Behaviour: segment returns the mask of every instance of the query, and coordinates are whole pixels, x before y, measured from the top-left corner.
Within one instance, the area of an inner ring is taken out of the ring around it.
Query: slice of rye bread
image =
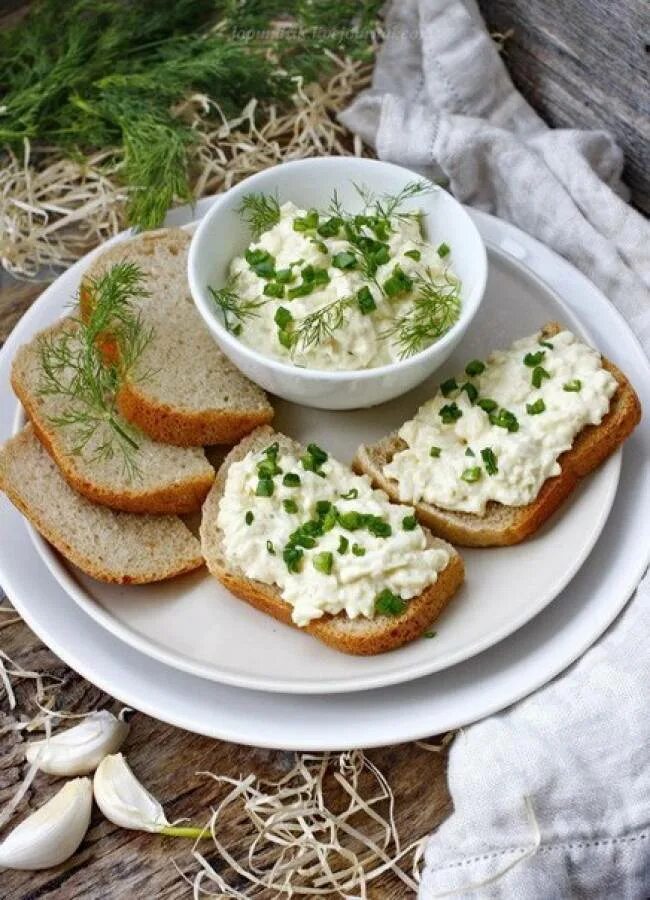
[[[215,473],[202,448],[176,447],[154,442],[144,432],[137,435],[138,450],[133,454],[139,470],[137,478],[125,473],[120,453],[115,453],[112,458],[95,458],[97,447],[105,433],[103,429],[92,439],[82,453],[74,453],[76,439],[74,426],[56,426],[51,420],[75,408],[74,401],[62,394],[42,394],[43,376],[40,348],[41,341],[68,333],[74,335],[77,325],[68,317],[34,337],[31,342],[20,348],[13,362],[11,378],[12,385],[34,427],[35,432],[56,462],[65,478],[74,489],[92,501],[121,511],[150,514],[185,514],[199,509],[213,482]]]
[[[463,512],[451,511],[424,502],[414,505],[419,521],[430,528],[434,533],[460,546],[484,547],[512,545],[521,542],[539,529],[577,485],[582,478],[591,472],[618,449],[635,428],[641,418],[641,406],[635,391],[623,373],[610,361],[603,357],[602,365],[615,376],[619,386],[611,400],[609,410],[599,426],[586,426],[577,436],[571,448],[559,457],[562,473],[546,480],[535,500],[523,506],[513,507],[490,501],[484,516]],[[354,471],[367,473],[376,486],[382,488],[394,501],[399,499],[397,482],[384,475],[383,468],[397,452],[406,449],[407,444],[394,432],[374,445],[360,447],[353,461]],[[557,323],[548,323],[543,330],[544,337],[551,337],[564,329]]]
[[[199,543],[181,519],[175,516],[149,516],[118,512],[93,504],[69,487],[56,465],[37,438],[32,427],[29,425],[0,448],[0,488],[17,508],[60,553],[93,578],[110,583],[133,584],[161,581],[198,568],[203,564]]]
[[[299,629],[307,632],[337,650],[355,655],[371,655],[389,651],[420,637],[441,613],[461,585],[464,577],[464,565],[460,556],[454,548],[427,533],[428,543],[432,546],[444,546],[451,555],[447,567],[439,573],[436,581],[417,597],[409,600],[404,613],[395,617],[379,615],[371,619],[364,618],[350,619],[343,613],[332,615],[327,614]],[[217,525],[219,503],[225,487],[229,465],[244,458],[248,452],[262,450],[275,440],[288,450],[305,452],[296,442],[268,427],[262,427],[253,432],[231,451],[218,471],[215,483],[204,505],[200,532],[203,554],[210,572],[234,595],[285,624],[297,627],[291,620],[292,606],[282,599],[278,587],[249,579],[238,567],[232,567],[224,557],[221,532]]]
[[[153,335],[134,368],[133,378],[125,381],[118,393],[118,405],[122,415],[157,441],[184,446],[197,446],[235,442],[256,427],[272,420],[274,412],[263,391],[244,376],[219,349],[194,305],[189,292],[186,270],[190,235],[182,229],[162,229],[140,235],[112,247],[93,260],[84,277],[96,278],[117,262],[131,261],[142,269],[150,296],[136,301],[145,328],[152,329]]]

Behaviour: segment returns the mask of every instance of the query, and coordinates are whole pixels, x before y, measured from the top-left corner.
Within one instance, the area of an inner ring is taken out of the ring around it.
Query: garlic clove
[[[129,731],[129,725],[105,709],[90,714],[78,724],[46,740],[31,742],[26,749],[26,758],[31,763],[35,762],[40,770],[49,774],[59,776],[76,776],[92,773],[104,757],[119,750]]]
[[[161,805],[134,776],[123,755],[119,753],[105,757],[96,769],[93,781],[93,789],[96,802],[105,817],[118,826],[128,829],[158,833],[170,826]]]
[[[27,870],[45,869],[58,865],[68,859],[79,847],[89,827],[93,795],[91,780],[87,777],[70,780],[45,804],[16,827],[0,845],[0,867]]]

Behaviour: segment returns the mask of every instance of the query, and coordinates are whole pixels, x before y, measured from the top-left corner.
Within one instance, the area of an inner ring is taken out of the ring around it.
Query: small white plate
[[[383,687],[418,678],[466,660],[513,633],[543,609],[564,588],[586,558],[602,530],[614,499],[620,468],[619,453],[598,470],[531,540],[514,547],[490,550],[462,550],[467,572],[465,585],[436,624],[436,638],[418,640],[390,654],[361,658],[340,654],[303,633],[280,624],[235,598],[204,571],[165,583],[137,587],[108,585],[92,580],[67,563],[32,529],[36,548],[62,587],[102,626],[143,653],[193,675],[244,688],[295,693],[331,693]],[[517,261],[493,246],[489,254],[489,277],[485,298],[470,330],[442,370],[443,376],[461,370],[469,358],[482,357],[490,350],[533,331],[549,320],[561,320],[577,332],[585,332],[576,317],[551,289]],[[306,444],[314,440],[343,461],[349,461],[361,442],[372,442],[396,428],[430,396],[439,374],[411,393],[381,406],[358,411],[328,412],[277,400],[277,427]],[[86,261],[82,260],[53,284],[38,301],[20,335],[21,342],[61,314],[75,292]]]
[[[177,671],[135,651],[90,619],[50,576],[27,537],[23,519],[4,497],[0,495],[0,579],[9,596],[32,629],[70,666],[121,701],[176,726],[213,737],[258,746],[305,750],[322,750],[377,746],[415,739],[464,725],[504,708],[544,684],[582,654],[620,612],[648,564],[647,520],[650,509],[650,422],[645,418],[625,448],[621,481],[611,515],[593,553],[555,602],[509,639],[466,662],[417,681],[380,690],[336,695],[297,696],[261,693],[216,684]],[[565,261],[513,227],[483,214],[474,214],[485,236],[493,242],[507,242],[507,247],[566,296],[567,301],[590,327],[599,347],[622,360],[647,409],[650,404],[650,368],[639,345],[620,315],[592,284]],[[17,405],[9,387],[10,360],[21,342],[20,325],[0,355],[0,438],[10,435]],[[23,322],[32,329],[29,312]]]

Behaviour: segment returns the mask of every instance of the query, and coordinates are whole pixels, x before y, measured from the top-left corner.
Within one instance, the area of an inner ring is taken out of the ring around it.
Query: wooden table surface
[[[90,829],[78,853],[59,868],[37,873],[0,871],[0,899],[25,900],[38,897],[53,900],[128,898],[132,900],[191,897],[191,889],[174,867],[173,861],[190,876],[198,869],[189,853],[190,842],[123,830],[109,823],[95,810]],[[264,777],[279,777],[293,764],[294,753],[249,748],[193,735],[136,712],[123,750],[136,774],[163,805],[170,820],[187,817],[201,826],[208,819],[211,808],[225,792],[196,772],[205,771],[236,777],[251,773]],[[405,844],[430,832],[452,811],[445,778],[446,757],[411,743],[367,752],[369,757],[388,778],[397,798],[396,820]],[[104,706],[116,712],[119,707],[106,695],[67,667],[21,621],[3,628],[7,616],[0,616],[0,648],[25,669],[47,672],[63,679],[56,708],[78,713]],[[12,714],[0,684],[0,811],[10,798],[25,774],[23,742],[34,737],[10,730],[12,723],[35,713],[32,684],[21,682],[16,691],[18,704]],[[41,291],[44,285],[19,285],[0,292],[0,343],[4,342],[20,316]],[[395,900],[410,897],[412,893],[395,876],[388,876],[377,880],[369,896],[378,900]],[[35,809],[60,786],[52,777],[38,774],[20,809]],[[226,843],[233,840],[244,854],[245,844],[237,840],[242,826],[233,807],[221,834]],[[210,854],[206,855],[216,866],[219,862]]]

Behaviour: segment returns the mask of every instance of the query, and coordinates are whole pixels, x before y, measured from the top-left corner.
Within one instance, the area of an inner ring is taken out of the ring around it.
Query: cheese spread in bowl
[[[271,393],[300,404],[333,410],[374,406],[406,392],[428,377],[450,354],[466,332],[482,301],[487,275],[487,256],[479,232],[466,210],[445,190],[396,165],[375,160],[326,156],[287,163],[260,172],[229,190],[212,204],[193,236],[188,261],[188,278],[194,302],[220,348],[244,374]]]
[[[300,457],[275,442],[261,452],[250,451],[245,458],[230,465],[216,523],[223,534],[224,552],[230,563],[239,567],[248,578],[278,586],[283,599],[292,606],[292,620],[301,627],[325,614],[344,613],[351,618],[401,614],[409,600],[423,592],[449,563],[449,553],[439,544],[428,546],[427,539],[411,508],[391,504],[383,491],[373,489],[367,476],[356,476],[313,443]]]
[[[293,365],[318,369],[364,369],[388,364],[418,353],[444,334],[458,320],[461,304],[461,285],[451,266],[452,248],[444,242],[435,247],[423,237],[418,210],[402,211],[399,198],[364,203],[364,214],[348,214],[333,202],[329,210],[301,209],[290,201],[281,205],[274,196],[246,195],[241,213],[268,226],[231,265],[227,288],[212,291],[217,304],[222,309],[226,327],[248,346]],[[407,192],[414,196],[426,192],[428,183],[413,181]]]
[[[540,333],[515,341],[508,350],[494,352],[485,360],[471,360],[462,373],[441,383],[437,396],[422,406],[414,418],[403,425],[398,434],[407,445],[383,469],[385,475],[398,483],[400,500],[411,503],[426,502],[446,509],[484,515],[487,503],[493,501],[509,506],[521,506],[534,501],[546,479],[561,474],[560,455],[570,449],[579,432],[587,425],[598,425],[607,413],[618,382],[604,366],[599,353],[565,330],[546,338]]]

